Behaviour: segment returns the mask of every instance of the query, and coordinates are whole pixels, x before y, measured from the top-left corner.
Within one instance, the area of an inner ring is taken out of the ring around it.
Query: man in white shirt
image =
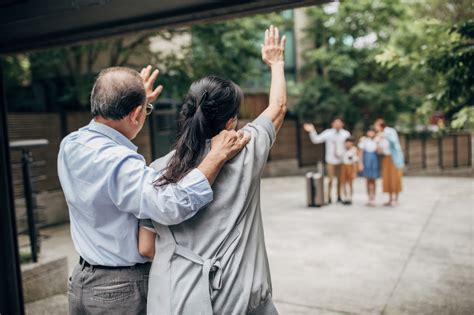
[[[342,202],[340,194],[341,189],[339,177],[340,173],[340,168],[342,161],[342,157],[345,150],[344,144],[346,139],[351,135],[349,131],[343,129],[344,123],[341,118],[335,118],[331,124],[331,128],[325,130],[320,134],[318,134],[313,124],[309,123],[304,123],[304,128],[309,134],[312,143],[317,144],[325,142],[325,153],[326,171],[328,178],[328,192],[327,197],[328,203],[331,203],[332,187],[334,177],[337,177],[337,201]]]

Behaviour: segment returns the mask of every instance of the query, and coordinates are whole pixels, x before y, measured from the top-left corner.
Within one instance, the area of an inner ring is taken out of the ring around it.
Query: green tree
[[[438,92],[435,105],[437,109],[443,110],[448,119],[457,118],[453,126],[459,128],[464,126],[468,126],[470,121],[472,126],[474,102],[474,20],[469,20],[458,26],[452,28],[450,32],[453,36],[453,40],[446,43],[442,43],[438,49],[438,53],[429,58],[428,62],[428,66],[430,70],[438,75],[439,79],[436,85]],[[464,108],[471,108],[469,111]],[[462,120],[463,116],[468,116]]]
[[[7,99],[11,107],[16,110],[37,110],[55,111],[64,106],[71,108],[83,108],[88,106],[90,93],[96,73],[96,61],[100,58],[103,66],[136,66],[129,63],[132,57],[136,58],[140,56],[146,60],[150,52],[148,46],[151,33],[143,33],[132,37],[119,37],[87,43],[35,51],[24,54],[6,56],[6,73],[8,85],[7,90]]]
[[[352,128],[361,122],[364,127],[368,125],[378,116],[383,116],[390,121],[395,120],[397,111],[406,106],[400,100],[398,83],[392,80],[388,71],[376,63],[375,58],[389,38],[391,30],[396,27],[400,17],[404,14],[403,6],[397,1],[379,1],[364,0],[341,2],[334,11],[334,5],[313,7],[306,11],[311,22],[307,30],[306,40],[310,42],[314,48],[307,50],[305,56],[307,63],[303,72],[302,92],[296,110],[302,118],[314,120],[319,123],[327,123],[335,116],[341,116],[345,118],[347,124]]]
[[[474,119],[468,116],[474,111],[464,109],[473,106],[473,78],[474,70],[473,51],[474,53],[472,3],[464,0],[452,1],[434,1],[418,3],[409,6],[404,19],[393,33],[389,42],[381,53],[375,57],[377,62],[390,71],[392,75],[399,78],[404,96],[411,98],[417,104],[415,114],[424,120],[435,111],[442,112],[448,120],[454,119],[452,126],[458,128],[469,126],[468,122]]]
[[[216,75],[228,78],[241,85],[245,86],[256,80],[261,83],[266,68],[262,66],[260,51],[260,44],[263,40],[263,30],[272,24],[284,27],[290,27],[279,14],[274,13],[270,14],[259,15],[235,19],[214,23],[197,25],[185,30],[191,34],[191,41],[181,47],[181,56],[167,55],[158,54],[153,58],[159,66],[165,69],[162,73],[160,79],[165,86],[164,95],[171,98],[181,99],[189,87],[192,81],[207,75]],[[172,35],[169,40],[173,39]]]

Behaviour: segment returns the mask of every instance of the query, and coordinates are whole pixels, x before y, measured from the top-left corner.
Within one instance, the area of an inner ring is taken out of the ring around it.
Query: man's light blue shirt
[[[109,266],[129,266],[147,261],[138,252],[138,219],[149,218],[165,225],[177,224],[193,216],[213,199],[213,192],[206,177],[196,168],[178,183],[155,187],[153,183],[161,175],[155,170],[146,166],[145,158],[137,152],[137,147],[121,133],[110,127],[92,120],[88,125],[65,137],[61,143],[58,158],[58,174],[69,209],[72,239],[78,254],[91,264]]]

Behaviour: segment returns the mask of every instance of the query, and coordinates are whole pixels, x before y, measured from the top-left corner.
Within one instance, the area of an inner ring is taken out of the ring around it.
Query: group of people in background
[[[336,118],[331,122],[331,127],[318,134],[313,124],[305,123],[304,128],[309,134],[311,142],[315,144],[325,143],[325,152],[326,172],[328,179],[327,202],[332,204],[332,192],[333,184],[337,179],[337,197],[336,201],[346,205],[352,204],[353,190],[353,181],[358,175],[366,178],[368,200],[366,205],[371,207],[375,206],[376,180],[382,177],[383,192],[388,194],[389,198],[384,206],[395,206],[398,202],[398,196],[402,189],[402,171],[404,167],[404,158],[397,131],[393,128],[386,125],[384,119],[377,119],[367,131],[365,136],[360,137],[357,143],[349,131],[344,129],[344,121],[340,118]]]

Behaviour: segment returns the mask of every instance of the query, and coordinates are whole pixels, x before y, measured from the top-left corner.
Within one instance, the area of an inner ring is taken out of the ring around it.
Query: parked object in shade
[[[324,178],[322,174],[318,172],[314,173],[312,172],[308,172],[305,177],[306,181],[307,207],[320,207],[324,205]]]

